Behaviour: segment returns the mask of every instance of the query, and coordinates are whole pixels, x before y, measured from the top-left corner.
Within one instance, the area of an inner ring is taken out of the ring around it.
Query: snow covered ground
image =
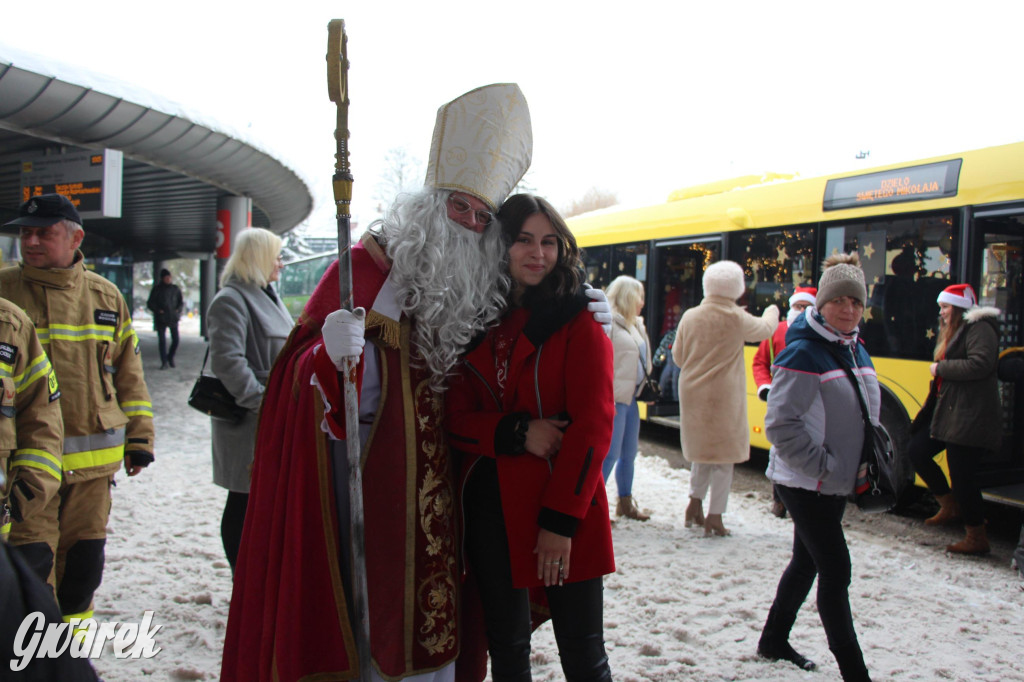
[[[732,537],[704,539],[702,532],[682,526],[689,472],[671,467],[662,457],[640,456],[633,490],[643,506],[654,513],[649,523],[619,520],[614,527],[618,571],[605,580],[605,636],[615,679],[620,682],[687,680],[838,680],[838,670],[828,650],[812,597],[801,612],[792,639],[796,648],[819,663],[818,671],[805,673],[786,663],[760,661],[755,654],[756,641],[793,541],[791,523],[768,514],[767,486],[735,489],[725,519]],[[96,597],[96,619],[139,623],[145,610],[154,610],[154,623],[162,625],[154,640],[163,650],[151,660],[116,660],[109,648],[95,665],[107,682],[154,680],[216,680],[230,595],[230,571],[220,543],[219,523],[226,492],[211,483],[209,420],[185,405],[205,348],[194,321],[184,322],[176,369],[160,371],[154,333],[139,321],[145,364],[156,415],[157,461],[133,480],[119,473],[110,524],[105,579]],[[848,512],[848,535],[853,561],[852,607],[865,658],[875,680],[949,680],[1003,682],[1024,679],[1024,592],[1009,565],[1007,547],[986,558],[950,558],[941,549],[956,533],[922,528],[919,521],[894,522]],[[562,680],[549,624],[534,634],[534,680]],[[608,497],[617,495],[612,481]]]

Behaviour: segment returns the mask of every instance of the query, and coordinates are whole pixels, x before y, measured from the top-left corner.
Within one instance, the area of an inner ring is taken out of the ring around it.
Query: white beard
[[[413,320],[414,366],[425,368],[431,373],[431,389],[440,392],[446,388],[446,379],[468,342],[498,319],[504,307],[509,284],[503,265],[507,254],[499,225],[495,221],[480,235],[448,219],[446,201],[449,192],[430,189],[400,198],[381,222],[388,255],[393,261],[392,276],[401,310]]]
[[[798,317],[804,313],[806,309],[804,310],[799,310],[792,308],[787,312],[787,322],[790,326],[795,322]]]

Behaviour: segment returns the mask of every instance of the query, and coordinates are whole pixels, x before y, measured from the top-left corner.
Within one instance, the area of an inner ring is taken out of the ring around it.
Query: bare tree
[[[618,204],[618,199],[615,193],[595,187],[590,187],[581,199],[575,200],[567,207],[562,210],[563,216],[567,218],[591,211],[616,205]]]
[[[389,150],[385,155],[385,168],[375,186],[372,197],[377,203],[377,214],[382,214],[387,206],[391,204],[395,197],[402,192],[414,191],[422,186],[424,172],[422,162],[403,147],[397,147]]]

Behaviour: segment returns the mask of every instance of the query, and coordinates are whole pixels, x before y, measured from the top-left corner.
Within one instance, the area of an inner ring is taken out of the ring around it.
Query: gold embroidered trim
[[[372,309],[367,312],[365,323],[366,330],[380,328],[379,337],[382,343],[388,347],[394,349],[400,349],[401,333],[401,327],[399,322],[391,319]]]

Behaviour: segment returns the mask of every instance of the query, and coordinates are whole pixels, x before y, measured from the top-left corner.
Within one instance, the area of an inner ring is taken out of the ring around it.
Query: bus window
[[[729,258],[743,266],[748,294],[739,302],[755,315],[759,315],[771,304],[777,304],[784,319],[787,310],[788,300],[797,286],[814,286],[815,265],[814,261],[815,239],[815,229],[807,227],[784,227],[775,229],[741,232],[729,237]]]
[[[629,244],[617,245],[613,247],[613,255],[611,279],[621,275],[626,275],[642,281],[646,281],[646,266],[648,246],[645,242],[638,244]]]
[[[717,238],[712,240],[657,245],[656,271],[648,307],[648,330],[652,343],[660,342],[664,334],[674,334],[683,313],[689,308],[699,304],[703,297],[702,282],[703,273],[707,266],[721,259],[721,240]]]
[[[596,288],[605,289],[611,282],[611,247],[603,246],[596,246],[582,249],[582,256],[586,273],[586,282]]]
[[[861,328],[861,335],[871,355],[923,360],[930,360],[937,332],[938,307],[936,300],[939,293],[951,283],[953,231],[957,219],[953,213],[890,217],[862,222],[826,226],[824,254],[830,254],[840,250],[847,252],[858,251],[868,290],[868,299]]]
[[[586,281],[594,287],[605,289],[617,276],[624,275],[636,278],[642,282],[647,280],[647,268],[648,246],[645,242],[633,244],[620,244],[609,247],[589,247],[583,250],[583,258],[587,276]]]

